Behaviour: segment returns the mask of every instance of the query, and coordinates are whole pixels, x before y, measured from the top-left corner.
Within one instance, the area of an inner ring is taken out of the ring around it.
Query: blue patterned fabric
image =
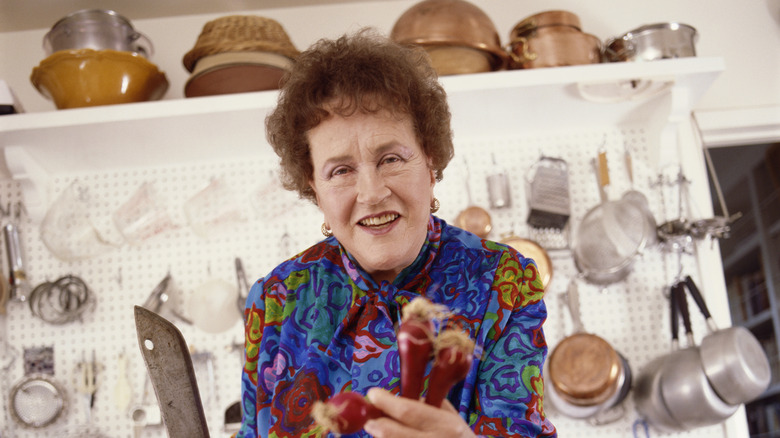
[[[477,356],[465,381],[455,386],[448,398],[478,435],[509,437],[557,436],[554,427],[544,414],[542,370],[547,351],[542,325],[546,318],[542,281],[533,262],[508,246],[485,240],[431,216],[427,239],[416,260],[393,281],[376,284],[332,236],[283,263],[252,286],[246,306],[246,360],[242,376],[242,403],[244,415],[238,437],[297,437],[332,436],[315,424],[309,415],[313,403],[348,389],[364,394],[372,387],[381,387],[398,394],[400,390],[400,368],[395,328],[405,304],[420,295],[449,308],[453,315],[441,325],[459,324],[475,340]],[[363,432],[345,437],[369,436]]]

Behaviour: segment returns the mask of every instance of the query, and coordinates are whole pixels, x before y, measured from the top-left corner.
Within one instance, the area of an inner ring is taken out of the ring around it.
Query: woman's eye
[[[387,156],[382,159],[380,163],[383,164],[390,164],[395,163],[400,161],[400,158],[396,156]]]
[[[331,172],[331,176],[335,176],[344,175],[348,173],[348,168],[344,167],[338,167]]]

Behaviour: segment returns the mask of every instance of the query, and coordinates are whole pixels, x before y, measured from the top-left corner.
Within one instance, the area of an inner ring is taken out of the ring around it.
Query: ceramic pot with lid
[[[523,69],[601,63],[601,40],[593,35],[582,32],[579,17],[570,12],[554,10],[539,13],[526,18],[516,24],[510,34],[510,40],[508,49],[510,56],[509,69]]]
[[[70,14],[57,21],[43,39],[43,48],[48,56],[57,51],[83,49],[124,51],[136,53],[148,58],[153,54],[153,47],[151,41],[145,36],[134,29],[130,21],[113,10],[95,9],[84,9]]]
[[[654,60],[696,56],[695,45],[698,35],[695,28],[686,24],[672,22],[668,23],[658,23],[641,26],[626,33],[619,37],[610,39],[606,42],[604,50],[604,59],[609,62],[632,61],[650,61]]]

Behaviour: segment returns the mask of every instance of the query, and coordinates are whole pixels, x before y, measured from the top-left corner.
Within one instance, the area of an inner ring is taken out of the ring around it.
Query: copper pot
[[[509,53],[510,57],[509,64],[509,69],[523,69],[601,63],[601,40],[593,35],[581,31],[579,18],[574,14],[564,11],[548,11],[528,17],[517,24],[510,34]]]
[[[471,56],[465,65],[458,68],[450,66],[446,70],[461,73],[485,71],[484,65],[486,60],[490,70],[498,70],[504,67],[506,59],[506,53],[501,44],[499,35],[493,22],[480,8],[464,0],[424,0],[407,9],[397,20],[390,34],[391,39],[402,44],[420,45],[430,52],[434,49],[447,48],[469,49],[482,56],[485,60]],[[432,55],[435,69],[441,74],[445,69],[439,69],[436,58],[441,52]],[[445,55],[447,62],[452,63],[452,56]]]

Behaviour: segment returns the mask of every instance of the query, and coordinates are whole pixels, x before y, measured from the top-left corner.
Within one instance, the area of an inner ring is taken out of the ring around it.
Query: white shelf
[[[3,116],[0,120],[0,146],[5,165],[0,167],[0,176],[25,181],[25,196],[29,205],[43,208],[47,202],[46,188],[48,178],[58,175],[162,166],[168,163],[212,162],[216,160],[254,158],[276,159],[265,139],[264,122],[267,114],[276,105],[278,91],[261,92],[105,106]],[[516,135],[520,132],[544,131],[638,124],[657,132],[681,115],[688,117],[694,105],[725,67],[722,58],[690,58],[649,62],[601,64],[442,77],[441,81],[449,97],[456,140]],[[637,94],[626,85],[639,84]],[[622,93],[614,100],[616,90]],[[589,94],[583,95],[583,86]]]
[[[54,174],[161,164],[171,161],[211,160],[217,157],[262,154],[265,141],[263,126],[265,117],[276,102],[277,91],[128,104],[13,115],[0,118],[0,147],[21,146],[47,172]],[[499,136],[523,130],[545,130],[551,128],[624,124],[656,117],[659,111],[646,100],[636,99],[613,103],[596,103],[586,100],[579,94],[577,84],[616,83],[634,80],[665,81],[689,90],[692,103],[699,98],[724,68],[722,58],[685,58],[642,63],[615,63],[442,77],[441,81],[450,97],[456,137]]]

